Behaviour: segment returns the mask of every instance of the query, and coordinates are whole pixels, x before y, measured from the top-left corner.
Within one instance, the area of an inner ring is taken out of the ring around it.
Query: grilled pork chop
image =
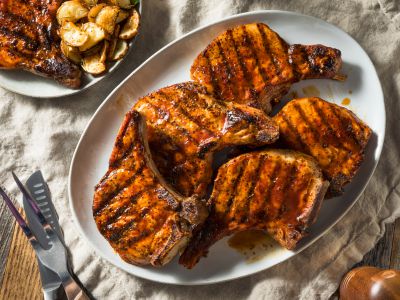
[[[56,12],[62,1],[58,0],[31,0],[27,1],[19,0],[0,0],[0,68],[12,69],[19,68],[27,70],[39,75],[52,78],[64,85],[71,88],[78,88],[81,83],[81,72],[79,68],[62,55],[59,45],[60,40],[56,32],[57,27],[56,16]]]
[[[345,108],[325,101],[319,98],[303,98],[293,100],[286,104],[283,108],[274,118],[278,123],[280,128],[280,139],[291,148],[305,153],[314,157],[320,165],[326,178],[330,181],[329,196],[341,195],[344,185],[351,181],[356,173],[364,158],[364,151],[371,135],[371,129],[354,114]]]
[[[241,231],[255,229],[266,231],[285,248],[293,249],[297,243],[306,233],[307,228],[314,222],[319,211],[321,203],[329,183],[323,179],[321,170],[316,161],[308,155],[289,150],[266,150],[258,152],[248,153],[232,159],[220,168],[216,177],[212,194],[209,200],[210,206],[210,213],[203,226],[194,236],[180,258],[180,263],[188,268],[192,268],[202,256],[206,254],[210,246],[223,237]]]
[[[295,44],[290,46],[276,33],[263,23],[253,23],[235,27],[224,32],[215,38],[196,58],[191,68],[191,75],[192,79],[201,83],[217,98],[249,105],[258,108],[263,109],[266,113],[270,112],[272,104],[279,101],[282,96],[288,92],[291,84],[304,79],[319,78],[340,78],[338,72],[342,65],[341,54],[339,50],[321,45],[305,45]]]
[[[274,142],[278,137],[279,129],[276,124],[260,110],[243,105],[218,101],[208,94],[205,87],[193,82],[185,82],[160,89],[142,98],[135,104],[134,108],[146,117],[149,134],[149,142],[155,163],[163,176],[183,195],[188,196],[194,194],[203,195],[208,185],[211,181],[212,171],[212,153],[229,146],[244,145],[260,146]]]
[[[203,221],[208,213],[204,202],[199,200],[195,197],[185,198],[176,193],[167,185],[159,174],[152,161],[145,134],[146,125],[138,112],[130,111],[126,116],[118,134],[109,163],[109,169],[95,189],[93,204],[93,213],[98,229],[120,256],[129,263],[140,265],[150,264],[157,266],[163,265],[172,259],[179,250],[185,247],[191,235],[192,228]]]

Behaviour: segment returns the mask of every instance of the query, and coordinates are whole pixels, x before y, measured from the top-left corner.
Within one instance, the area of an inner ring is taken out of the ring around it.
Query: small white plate
[[[133,275],[155,281],[174,284],[193,285],[214,283],[242,277],[264,270],[297,254],[320,237],[342,217],[355,202],[366,186],[377,164],[382,148],[385,132],[385,113],[382,89],[375,69],[368,56],[355,40],[338,28],[319,19],[291,12],[277,11],[258,11],[238,15],[198,29],[169,44],[151,57],[137,69],[109,95],[93,116],[79,142],[72,161],[69,178],[69,197],[74,219],[82,235],[92,246],[98,254],[120,268]],[[210,249],[208,257],[201,260],[193,270],[187,270],[178,264],[176,259],[163,268],[141,267],[133,266],[121,260],[98,231],[92,216],[92,201],[94,186],[105,173],[113,144],[124,115],[140,97],[159,88],[175,83],[189,80],[189,70],[194,58],[214,37],[228,28],[236,25],[252,22],[264,22],[279,33],[288,43],[314,44],[319,43],[341,49],[344,63],[343,72],[349,76],[345,82],[329,80],[307,80],[294,85],[292,90],[303,96],[304,91],[318,89],[322,98],[340,104],[343,98],[347,97],[351,99],[351,103],[348,107],[370,126],[374,133],[366,150],[366,157],[356,177],[347,187],[343,196],[324,202],[317,222],[312,226],[309,235],[303,239],[295,251],[290,251],[275,245],[267,252],[263,258],[252,263],[248,263],[245,258],[227,246],[226,239],[220,241]]]
[[[136,37],[129,42],[129,50],[126,56],[122,59],[116,62],[111,62],[107,63],[108,70],[104,75],[98,76],[93,76],[87,73],[82,70],[82,83],[80,88],[76,89],[72,89],[64,86],[55,81],[54,79],[43,77],[21,69],[0,69],[0,86],[5,89],[23,95],[38,98],[57,98],[76,94],[83,91],[109,76],[124,60],[133,58],[134,53],[132,50]],[[142,6],[140,2],[136,7],[140,14],[141,15]]]

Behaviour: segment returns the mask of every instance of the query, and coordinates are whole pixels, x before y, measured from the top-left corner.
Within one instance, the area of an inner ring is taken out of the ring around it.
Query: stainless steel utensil
[[[51,194],[40,170],[33,173],[28,179],[26,183],[26,186],[32,197],[38,205],[47,222],[51,225],[61,239],[63,236],[58,221],[58,216],[51,200]],[[62,283],[57,274],[43,265],[38,258],[38,263],[40,274],[44,299],[47,300],[66,299],[66,296],[62,287]],[[51,247],[49,241],[29,204],[27,198],[23,195],[23,206],[25,211],[29,226],[43,248],[47,249]]]
[[[11,201],[11,200],[1,187],[0,190],[0,194],[3,198],[16,220],[18,224],[22,229],[35,251],[38,258],[43,265],[58,275],[61,281],[68,299],[69,300],[85,300],[89,298],[79,285],[73,278],[70,273],[68,267],[67,253],[66,248],[63,242],[47,221],[40,209],[27,190],[14,173],[12,173],[14,179],[18,187],[27,201],[40,225],[43,232],[47,237],[48,241],[47,246],[51,247],[47,249],[46,245],[41,245],[37,238]]]

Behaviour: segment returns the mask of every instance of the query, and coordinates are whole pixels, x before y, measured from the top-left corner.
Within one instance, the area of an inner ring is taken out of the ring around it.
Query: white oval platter
[[[365,52],[354,39],[338,28],[319,19],[291,12],[277,11],[258,11],[237,15],[192,31],[161,49],[140,66],[107,97],[91,119],[78,144],[72,160],[69,177],[69,196],[72,213],[81,234],[96,251],[99,255],[118,267],[133,275],[155,281],[173,284],[190,285],[209,284],[243,277],[266,269],[296,255],[315,241],[330,229],[351,208],[365,188],[376,167],[382,148],[385,132],[385,113],[383,93],[375,68]],[[346,187],[344,195],[324,202],[317,222],[311,227],[310,234],[303,239],[295,251],[290,251],[275,245],[266,252],[263,258],[251,263],[234,250],[228,247],[226,239],[221,240],[211,248],[208,256],[200,261],[193,270],[187,270],[178,264],[176,259],[163,268],[141,267],[131,265],[121,260],[98,231],[92,216],[92,200],[94,187],[107,169],[108,159],[119,127],[125,114],[139,97],[164,86],[189,80],[189,70],[194,58],[214,37],[228,28],[236,25],[252,22],[265,22],[289,43],[315,44],[319,43],[341,49],[344,63],[343,72],[349,76],[345,82],[326,80],[308,80],[293,85],[292,90],[302,97],[310,86],[319,91],[320,97],[340,105],[344,97],[351,98],[351,104],[347,107],[353,111],[372,128],[374,133],[366,150],[365,160],[353,181]]]

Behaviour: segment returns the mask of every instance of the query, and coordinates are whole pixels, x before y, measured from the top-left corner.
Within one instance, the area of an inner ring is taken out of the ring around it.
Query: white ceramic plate
[[[129,43],[130,48],[126,56],[122,59],[113,63],[109,62],[107,65],[108,69],[104,75],[98,76],[93,76],[87,73],[82,70],[82,86],[78,89],[72,89],[62,85],[50,78],[43,77],[21,69],[13,69],[9,70],[5,69],[0,69],[0,86],[5,89],[23,95],[38,98],[56,98],[76,94],[83,91],[104,79],[116,69],[125,60],[131,58],[134,54],[132,50],[136,38],[133,38]],[[140,2],[136,8],[137,8],[141,15],[142,6]]]
[[[136,70],[109,95],[93,116],[79,142],[72,161],[69,180],[69,194],[71,207],[75,221],[82,235],[92,246],[98,254],[120,268],[133,275],[155,281],[174,284],[193,285],[215,283],[249,275],[273,266],[297,254],[320,237],[340,219],[355,202],[366,186],[377,164],[382,148],[385,131],[385,118],[384,101],[380,83],[373,65],[364,50],[347,34],[338,28],[319,19],[291,12],[275,11],[260,11],[237,15],[198,29],[169,44],[151,57]],[[178,264],[176,259],[163,268],[139,267],[128,264],[121,260],[98,231],[92,216],[92,201],[94,186],[105,173],[109,156],[119,127],[125,114],[138,98],[156,89],[178,82],[189,80],[189,70],[195,56],[218,34],[230,27],[251,22],[264,22],[279,33],[287,42],[309,44],[321,43],[341,49],[344,62],[343,72],[349,76],[344,83],[330,80],[309,80],[294,85],[292,89],[302,96],[310,85],[316,94],[318,89],[322,98],[340,104],[343,98],[348,97],[352,100],[348,107],[370,126],[374,133],[366,151],[366,157],[356,177],[347,187],[344,196],[324,202],[317,223],[312,226],[309,236],[303,239],[295,251],[289,251],[274,244],[265,254],[263,258],[249,264],[244,257],[227,246],[225,238],[212,247],[207,258],[202,259],[193,270],[187,270]]]

